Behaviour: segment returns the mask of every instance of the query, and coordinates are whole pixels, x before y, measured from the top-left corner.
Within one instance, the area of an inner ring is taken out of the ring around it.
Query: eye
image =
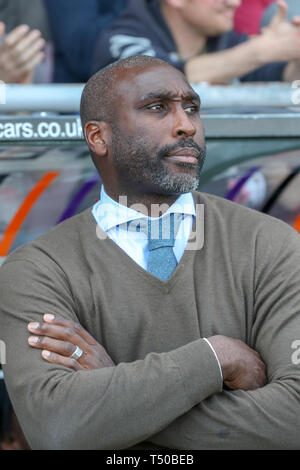
[[[189,105],[184,108],[187,113],[190,114],[194,114],[199,113],[200,109],[198,105]]]
[[[165,110],[165,105],[162,103],[154,103],[149,105],[148,104],[147,109],[155,111],[160,111]]]

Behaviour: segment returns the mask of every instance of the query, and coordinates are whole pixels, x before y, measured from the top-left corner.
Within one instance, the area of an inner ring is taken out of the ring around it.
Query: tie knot
[[[127,223],[127,231],[141,232],[145,233],[148,239],[148,247],[149,251],[159,248],[166,247],[173,247],[183,214],[179,213],[171,213],[156,219],[146,218],[132,220]]]
[[[179,213],[169,213],[157,219],[153,219],[145,217],[141,219],[136,219],[126,223],[127,231],[142,232],[147,236],[148,242],[148,251],[149,249],[147,269],[150,273],[162,280],[167,280],[176,268],[177,262],[173,249],[175,243],[175,239],[180,227],[180,224],[183,218],[183,214]]]

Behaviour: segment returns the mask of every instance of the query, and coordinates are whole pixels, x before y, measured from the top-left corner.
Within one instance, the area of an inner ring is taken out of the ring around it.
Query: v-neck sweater
[[[16,412],[29,443],[35,449],[86,449],[165,448],[190,449],[299,448],[300,406],[300,367],[291,360],[294,341],[300,338],[300,241],[298,233],[283,222],[213,195],[193,192],[195,203],[204,207],[204,240],[186,250],[171,277],[166,281],[161,281],[140,267],[97,226],[90,209],[62,223],[41,237],[13,252],[0,269],[0,338],[5,342],[7,363],[4,367],[5,380]],[[101,369],[75,372],[67,368],[44,361],[39,351],[29,347],[27,325],[31,321],[42,321],[43,313],[53,313],[79,322],[106,349],[116,366]],[[259,352],[267,367],[268,385],[259,390],[224,390],[217,361],[205,338],[217,334],[238,338]]]

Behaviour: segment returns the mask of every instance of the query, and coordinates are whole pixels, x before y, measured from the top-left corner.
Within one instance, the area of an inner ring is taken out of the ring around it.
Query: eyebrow
[[[162,90],[155,92],[151,92],[143,96],[139,99],[139,102],[143,103],[153,99],[158,99],[166,101],[172,101],[179,98],[178,94],[173,93],[168,90]],[[199,95],[196,93],[192,91],[189,91],[184,93],[180,97],[184,102],[193,101],[200,105],[201,101]]]

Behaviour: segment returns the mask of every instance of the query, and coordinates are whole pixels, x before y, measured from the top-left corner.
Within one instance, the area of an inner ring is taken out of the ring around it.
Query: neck
[[[161,7],[161,13],[171,33],[176,44],[179,56],[184,60],[190,59],[201,53],[206,44],[206,37],[201,31],[199,27],[196,28],[191,25],[186,23],[181,14],[180,11],[172,7],[165,2],[162,2]]]

